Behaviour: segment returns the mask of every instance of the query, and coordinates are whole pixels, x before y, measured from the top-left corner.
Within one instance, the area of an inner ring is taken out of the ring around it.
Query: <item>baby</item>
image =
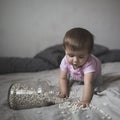
[[[59,96],[62,98],[68,97],[69,95],[69,85],[71,85],[75,82],[78,82],[80,85],[81,83],[84,85],[82,99],[78,105],[78,106],[83,105],[84,107],[88,107],[92,99],[94,91],[95,88],[98,87],[101,82],[101,63],[98,58],[91,54],[93,49],[94,43],[94,37],[88,30],[81,28],[74,28],[68,31],[67,31],[64,37],[63,44],[65,52],[65,55],[61,62],[60,67],[60,82],[59,80],[60,88],[60,92]]]

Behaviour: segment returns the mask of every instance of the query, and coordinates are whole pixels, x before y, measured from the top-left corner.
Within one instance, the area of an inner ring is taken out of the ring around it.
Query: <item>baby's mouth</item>
[[[73,63],[73,68],[76,69],[78,68],[78,65],[74,64]]]

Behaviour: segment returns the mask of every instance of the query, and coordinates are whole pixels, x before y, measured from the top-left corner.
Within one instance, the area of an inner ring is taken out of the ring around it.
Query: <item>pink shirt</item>
[[[68,73],[69,74],[71,79],[81,81],[83,80],[85,74],[92,72],[96,73],[94,75],[94,79],[95,79],[99,76],[101,75],[101,64],[100,60],[93,55],[90,55],[88,59],[85,64],[81,67],[80,68],[74,69],[72,65],[68,63],[67,58],[66,60],[66,56],[65,55],[61,62],[60,67],[61,70]]]

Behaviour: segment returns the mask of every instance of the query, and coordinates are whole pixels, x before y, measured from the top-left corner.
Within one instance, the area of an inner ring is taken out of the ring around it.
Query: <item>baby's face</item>
[[[65,49],[66,59],[67,57],[68,62],[72,65],[74,69],[76,69],[83,66],[87,60],[89,56],[89,54],[87,50],[73,51],[70,49]]]

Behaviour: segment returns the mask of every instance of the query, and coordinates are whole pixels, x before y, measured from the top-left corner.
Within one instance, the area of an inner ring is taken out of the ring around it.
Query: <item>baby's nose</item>
[[[74,56],[73,61],[75,63],[79,62],[78,61],[78,57]]]

